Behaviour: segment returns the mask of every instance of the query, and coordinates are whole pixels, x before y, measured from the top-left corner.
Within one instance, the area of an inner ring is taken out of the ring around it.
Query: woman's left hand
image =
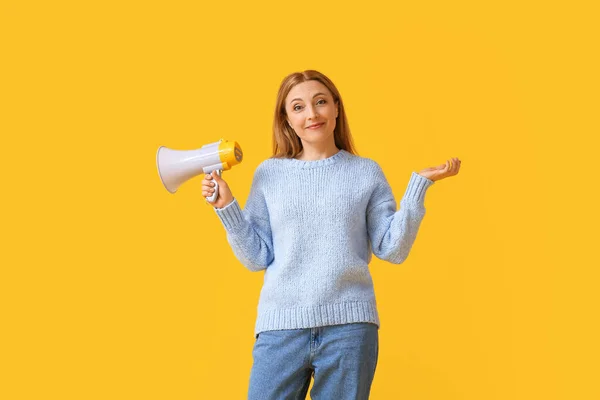
[[[455,157],[445,162],[447,163],[437,166],[424,169],[418,172],[418,174],[433,181],[436,181],[448,177],[452,176],[457,175],[460,169],[461,161],[456,157]]]

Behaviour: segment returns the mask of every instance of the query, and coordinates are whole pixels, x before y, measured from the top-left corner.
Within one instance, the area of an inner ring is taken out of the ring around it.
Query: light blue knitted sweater
[[[251,271],[264,271],[264,281],[259,300],[255,334],[269,330],[294,329],[360,322],[369,322],[380,326],[373,284],[368,266],[373,253],[379,258],[395,264],[401,264],[408,256],[425,213],[424,198],[426,191],[434,182],[413,172],[398,211],[390,186],[381,168],[375,161],[341,150],[329,158],[311,161],[271,158],[262,162],[255,171],[250,193],[243,211],[236,199],[222,209],[214,208],[226,230],[228,242],[239,261]]]

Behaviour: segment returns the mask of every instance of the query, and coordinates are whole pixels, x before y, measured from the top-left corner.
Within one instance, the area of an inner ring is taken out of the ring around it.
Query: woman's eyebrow
[[[324,93],[318,92],[320,93],[316,93],[313,97],[313,98],[319,95],[327,95]],[[303,100],[299,98],[295,98],[290,101],[290,103],[291,103],[296,100]]]

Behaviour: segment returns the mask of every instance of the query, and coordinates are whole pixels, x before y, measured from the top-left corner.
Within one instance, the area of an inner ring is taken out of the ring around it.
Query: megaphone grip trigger
[[[213,178],[212,182],[214,183],[214,193],[211,195],[207,197],[208,202],[213,203],[215,202],[217,197],[218,197],[218,190],[219,186],[217,182]]]

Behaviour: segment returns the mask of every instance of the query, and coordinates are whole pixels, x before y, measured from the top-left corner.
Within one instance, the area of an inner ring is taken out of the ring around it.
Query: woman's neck
[[[327,148],[318,148],[306,146],[303,146],[303,149],[295,158],[302,161],[309,161],[322,160],[330,157],[338,153],[339,149],[334,144]]]

